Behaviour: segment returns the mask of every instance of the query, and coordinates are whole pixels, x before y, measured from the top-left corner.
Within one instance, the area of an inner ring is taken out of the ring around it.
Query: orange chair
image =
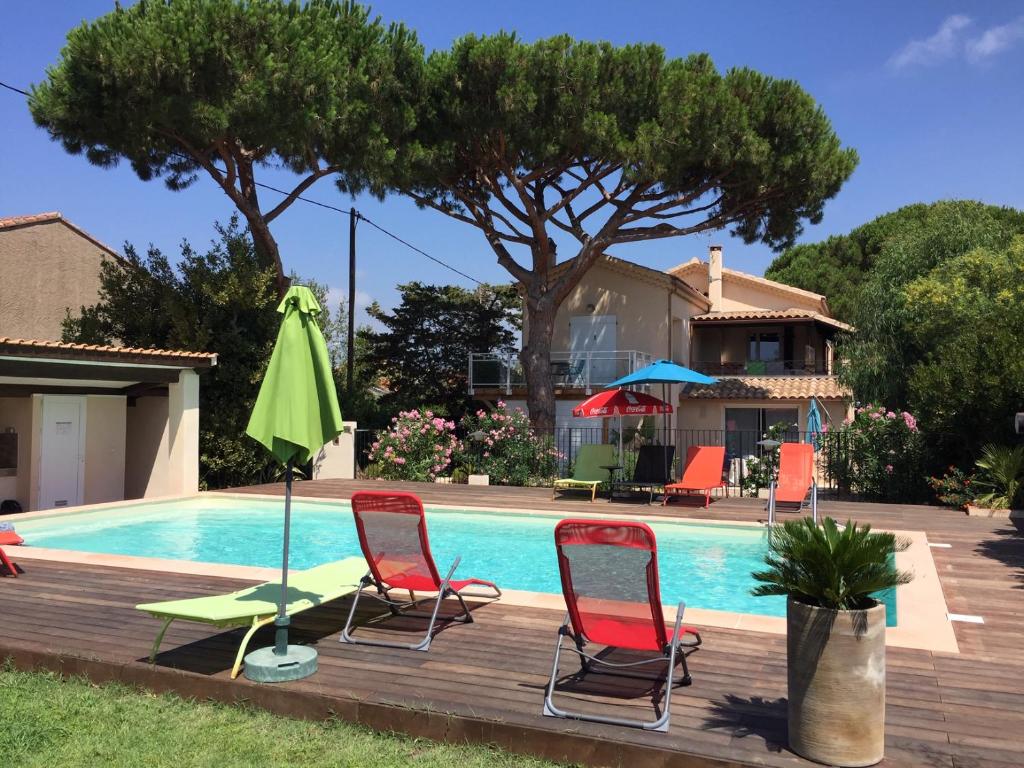
[[[799,443],[787,442],[780,445],[779,458],[778,479],[770,485],[768,508],[768,524],[774,523],[776,511],[801,511],[809,503],[814,521],[817,522],[817,488],[814,473],[814,446],[809,443]]]
[[[664,486],[663,506],[666,505],[670,496],[679,496],[701,490],[705,496],[705,508],[709,507],[712,489],[722,487],[728,495],[728,485],[723,479],[723,470],[725,459],[725,446],[691,446],[687,449],[686,462],[681,481]]]

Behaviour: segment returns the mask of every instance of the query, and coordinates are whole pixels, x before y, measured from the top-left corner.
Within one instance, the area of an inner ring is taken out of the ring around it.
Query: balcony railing
[[[691,366],[693,369],[710,376],[785,376],[832,375],[832,370],[824,360],[798,360],[784,360],[762,361],[751,360],[738,362],[704,361],[693,362]]]
[[[582,352],[566,351],[552,352],[550,358],[552,378],[556,387],[582,389],[587,394],[654,362],[654,355],[636,350],[616,350],[601,352]],[[468,375],[469,393],[474,394],[477,388],[496,388],[504,390],[506,395],[511,395],[513,388],[524,388],[527,381],[517,352],[470,353]]]

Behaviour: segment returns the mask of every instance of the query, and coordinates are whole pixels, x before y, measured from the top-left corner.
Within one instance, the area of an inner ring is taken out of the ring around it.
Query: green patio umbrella
[[[298,679],[316,671],[316,651],[309,646],[288,646],[288,569],[293,465],[307,463],[325,443],[334,439],[342,430],[342,420],[327,348],[316,318],[321,309],[313,293],[304,286],[292,286],[277,309],[283,316],[277,340],[246,430],[247,434],[266,447],[286,468],[286,475],[281,592],[274,647],[253,651],[246,657],[245,674],[251,679],[268,682]]]

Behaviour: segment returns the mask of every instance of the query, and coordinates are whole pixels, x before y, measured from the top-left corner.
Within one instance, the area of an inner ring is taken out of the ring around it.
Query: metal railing
[[[580,389],[591,395],[594,388],[599,388],[654,362],[654,355],[636,350],[615,350],[602,352],[557,351],[550,354],[551,371],[555,386]],[[514,388],[526,387],[525,375],[517,352],[511,351],[481,353],[470,353],[468,360],[468,385],[470,395],[475,394],[476,388],[500,388],[509,396]]]
[[[832,375],[833,371],[823,360],[814,360],[794,359],[792,360],[783,360],[763,361],[751,360],[735,362],[709,361],[695,361],[690,365],[693,369],[705,374],[713,376],[794,376],[819,375]]]

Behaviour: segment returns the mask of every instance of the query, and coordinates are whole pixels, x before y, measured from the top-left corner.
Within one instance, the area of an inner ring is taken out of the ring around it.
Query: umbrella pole
[[[286,609],[288,602],[288,588],[287,584],[288,574],[291,506],[293,469],[292,460],[288,459],[286,466],[285,487],[285,513],[284,522],[281,591],[278,613],[274,623],[276,628],[274,653],[280,657],[288,654],[288,626],[290,622]]]

